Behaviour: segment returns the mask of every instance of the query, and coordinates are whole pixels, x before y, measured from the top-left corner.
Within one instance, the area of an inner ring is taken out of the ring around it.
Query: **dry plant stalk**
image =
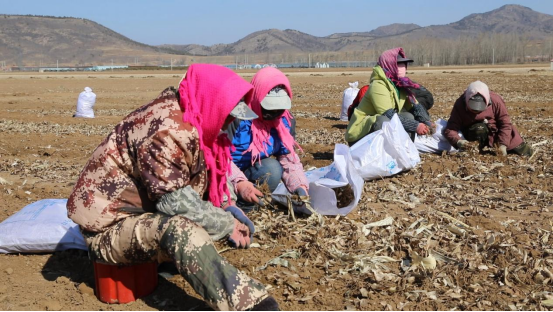
[[[260,204],[262,200],[263,202],[262,206],[268,205],[272,207],[272,194],[270,190],[269,186],[266,180],[262,182],[264,183],[257,182],[256,188],[263,194],[263,198],[261,199],[260,200]]]
[[[296,222],[295,214],[294,211],[291,197],[289,196],[287,196],[287,202],[288,210],[289,214],[294,222]]]
[[[479,143],[476,141],[469,141],[463,148],[463,149],[468,155],[473,156],[479,155]]]

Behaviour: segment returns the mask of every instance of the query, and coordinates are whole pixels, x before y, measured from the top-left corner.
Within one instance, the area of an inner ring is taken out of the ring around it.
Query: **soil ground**
[[[422,84],[434,94],[435,104],[430,112],[434,119],[447,119],[454,102],[470,82],[480,79],[505,99],[512,120],[528,143],[535,144],[536,154],[529,159],[516,156],[499,157],[492,151],[480,155],[452,154],[421,154],[422,162],[414,169],[392,177],[366,182],[358,208],[343,218],[327,217],[322,228],[303,215],[293,222],[285,209],[270,209],[252,214],[257,229],[256,241],[261,247],[244,250],[228,249],[225,243],[217,243],[217,247],[230,262],[267,285],[284,310],[549,310],[553,283],[552,210],[553,186],[552,141],[553,127],[553,72],[543,65],[536,66],[417,68],[407,70],[409,77]],[[68,197],[77,178],[92,152],[116,123],[133,110],[148,102],[167,86],[178,85],[182,72],[133,72],[116,71],[100,73],[0,73],[0,179],[0,222],[28,204],[41,199]],[[179,275],[160,277],[159,285],[152,294],[129,304],[109,305],[98,301],[94,295],[94,278],[92,266],[84,251],[70,250],[51,254],[0,254],[0,310],[202,310],[208,308]],[[335,144],[342,143],[347,122],[339,121],[342,93],[349,82],[358,81],[360,86],[368,83],[371,71],[343,69],[286,70],[294,91],[293,112],[297,119],[297,139],[303,148],[302,161],[305,166],[323,167],[331,163]],[[97,95],[94,119],[73,119],[77,97],[86,85],[92,87]],[[371,227],[364,226],[387,217],[394,218],[390,225]],[[276,256],[288,263],[259,269]],[[420,257],[426,258],[423,264],[438,259],[435,269],[420,264]],[[240,72],[249,81],[254,72]]]

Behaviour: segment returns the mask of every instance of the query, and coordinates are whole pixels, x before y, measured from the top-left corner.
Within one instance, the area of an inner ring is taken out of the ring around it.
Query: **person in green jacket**
[[[384,121],[390,121],[394,114],[397,114],[404,128],[414,141],[415,134],[422,135],[430,134],[433,130],[434,126],[425,107],[417,102],[415,95],[411,89],[419,89],[420,85],[416,84],[406,76],[407,64],[414,60],[407,58],[402,48],[398,47],[383,52],[379,58],[378,65],[374,67],[370,80],[370,87],[358,107],[354,109],[353,114],[349,122],[345,136],[346,141],[351,145],[358,141],[368,134],[381,129]]]

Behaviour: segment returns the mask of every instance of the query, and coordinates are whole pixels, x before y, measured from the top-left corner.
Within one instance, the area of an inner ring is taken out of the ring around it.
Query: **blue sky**
[[[326,36],[334,33],[370,31],[378,27],[396,23],[413,23],[421,26],[442,25],[457,21],[470,14],[487,12],[498,8],[506,4],[520,4],[542,13],[553,15],[553,0],[506,1],[494,0],[468,0],[460,1],[444,0],[412,1],[402,0],[333,0],[306,1],[296,0],[263,1],[229,0],[201,0],[189,1],[167,0],[137,0],[133,1],[107,0],[78,1],[73,0],[0,0],[0,14],[44,15],[86,18],[94,21],[136,41],[150,45],[169,44],[197,44],[210,45],[218,43],[232,43],[255,31],[274,28],[279,29],[294,29],[316,36]]]

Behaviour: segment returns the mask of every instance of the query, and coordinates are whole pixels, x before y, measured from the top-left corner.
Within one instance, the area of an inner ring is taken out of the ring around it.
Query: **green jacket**
[[[407,93],[403,90],[400,91],[398,96],[398,90],[392,82],[386,77],[383,69],[379,66],[374,66],[370,81],[370,85],[369,89],[358,106],[354,111],[347,128],[345,138],[347,142],[354,142],[359,140],[368,134],[376,120],[377,116],[390,109],[396,109],[398,112],[411,110],[412,105],[407,98]]]

